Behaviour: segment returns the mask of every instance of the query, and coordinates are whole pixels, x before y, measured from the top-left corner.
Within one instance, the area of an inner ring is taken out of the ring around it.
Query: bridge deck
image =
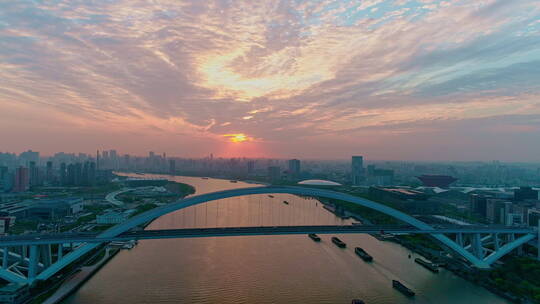
[[[129,231],[113,237],[98,237],[98,233],[71,233],[9,236],[0,238],[0,247],[12,246],[50,244],[71,243],[99,243],[113,241],[156,239],[213,237],[236,236],[277,235],[289,235],[314,233],[321,234],[337,234],[382,233],[402,234],[406,233],[413,234],[443,234],[466,233],[480,233],[484,234],[495,233],[513,233],[517,234],[534,233],[533,229],[528,228],[502,227],[468,226],[453,226],[437,227],[431,230],[422,230],[412,226],[391,226],[345,225],[335,226],[271,226],[247,227],[190,228],[159,230],[149,230]]]

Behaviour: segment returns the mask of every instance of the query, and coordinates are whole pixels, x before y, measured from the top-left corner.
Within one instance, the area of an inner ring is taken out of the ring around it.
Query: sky
[[[51,154],[58,151],[91,152],[97,149],[116,149],[121,152],[142,155],[151,150],[172,155],[191,157],[208,155],[257,157],[343,159],[355,154],[378,160],[465,160],[540,161],[540,2],[535,0],[402,0],[312,1],[159,0],[149,1],[127,0],[19,0],[0,2],[0,151],[20,152],[29,149]]]

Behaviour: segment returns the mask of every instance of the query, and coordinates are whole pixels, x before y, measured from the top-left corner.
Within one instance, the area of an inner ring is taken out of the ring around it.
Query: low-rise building
[[[38,200],[34,201],[32,205],[28,208],[28,217],[35,217],[43,219],[52,220],[50,219],[60,218],[78,213],[83,210],[83,202],[82,198],[69,198],[65,199],[58,199]]]
[[[422,192],[410,189],[400,188],[369,187],[369,196],[375,200],[391,203],[397,208],[411,214],[430,214],[438,212],[440,204],[439,203],[428,200],[429,196]]]
[[[128,219],[128,215],[127,213],[117,212],[108,212],[102,215],[98,215],[96,218],[96,223],[99,224],[118,224],[123,222]]]

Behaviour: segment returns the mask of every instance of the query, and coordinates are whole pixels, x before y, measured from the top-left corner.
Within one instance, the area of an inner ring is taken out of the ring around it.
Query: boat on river
[[[420,258],[415,258],[415,262],[421,265],[425,268],[435,273],[438,273],[439,271],[438,267],[434,264],[424,260]]]
[[[409,297],[411,297],[415,296],[415,293],[410,289],[404,285],[400,282],[396,280],[392,280],[392,282],[393,288],[397,289],[399,291],[403,294]]]
[[[373,257],[370,255],[363,249],[359,247],[356,247],[355,249],[355,253],[364,260],[364,261],[369,262],[373,261]]]
[[[336,237],[332,237],[331,239],[333,243],[337,246],[341,248],[346,248],[346,243],[341,240],[340,239]]]
[[[321,238],[317,235],[313,233],[309,234],[308,233],[308,237],[312,239],[312,240],[316,242],[320,242],[321,240]]]

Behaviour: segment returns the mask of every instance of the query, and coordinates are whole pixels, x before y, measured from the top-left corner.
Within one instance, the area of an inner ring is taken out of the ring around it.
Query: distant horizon
[[[363,156],[365,162],[401,162],[424,163],[491,163],[496,162],[518,164],[540,164],[540,161],[510,161],[497,159],[483,160],[427,160],[401,159],[379,159],[371,158],[366,155],[360,154],[352,154],[347,158],[307,158],[299,156],[283,157],[275,157],[231,156],[222,156],[214,154],[213,158],[229,159],[234,158],[259,159],[285,160],[296,159],[303,161],[350,161],[352,156]],[[149,152],[154,152],[156,156],[162,156],[164,152],[167,158],[194,159],[204,159],[210,157],[210,153],[200,156],[183,156],[169,153],[165,151],[154,151],[150,150],[143,154],[134,154],[116,149],[112,148],[113,149],[99,149],[100,155],[104,151],[116,150],[119,158],[127,154],[134,157],[148,157]],[[19,152],[5,151],[0,150],[0,153],[7,153],[14,154],[18,156],[22,153],[27,151],[38,152],[40,153],[40,158],[45,158],[54,157],[54,154],[59,153],[74,154],[76,157],[80,153],[96,158],[97,149],[93,152],[83,152],[79,151],[75,152],[67,151],[58,151],[50,153],[42,153],[41,151],[33,149],[27,149]]]

